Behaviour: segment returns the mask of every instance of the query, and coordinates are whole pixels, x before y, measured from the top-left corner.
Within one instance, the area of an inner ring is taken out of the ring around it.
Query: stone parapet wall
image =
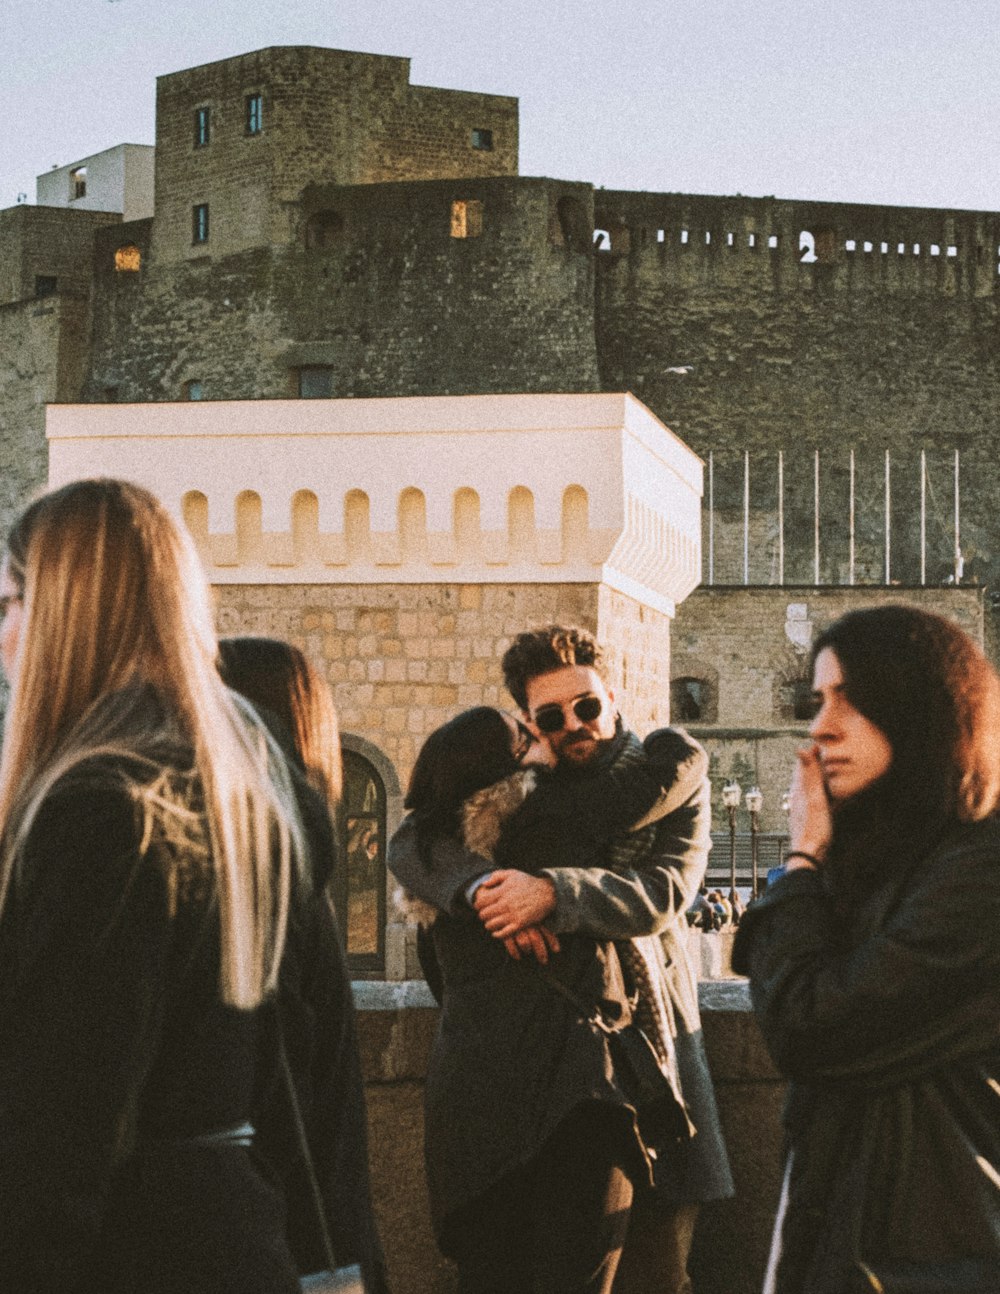
[[[746,981],[736,980],[700,986],[704,1034],[737,1188],[735,1199],[705,1206],[699,1222],[691,1268],[698,1294],[759,1294],[779,1190],[781,1141],[780,1112],[785,1086],[770,1062],[749,1007]],[[423,1081],[438,1014],[425,984],[356,985],[360,1041],[366,1085],[374,1195],[394,1288],[405,1294],[455,1294],[455,1270],[437,1251],[430,1228],[423,1164]]]

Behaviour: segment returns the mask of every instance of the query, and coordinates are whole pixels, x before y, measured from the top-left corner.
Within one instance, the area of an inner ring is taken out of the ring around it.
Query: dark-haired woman
[[[788,1157],[765,1290],[785,1294],[839,1294],[852,1289],[991,1292],[1000,1289],[1000,821],[1000,682],[976,645],[951,622],[911,607],[890,606],[846,615],[818,638],[813,653],[815,717],[793,778],[789,869],[746,914],[737,937],[736,963],[751,975],[755,1008],[774,1060],[793,1081],[785,1114]]]
[[[293,890],[289,933],[279,975],[279,1003],[284,1041],[325,1209],[325,1220],[338,1265],[360,1263],[367,1294],[384,1294],[388,1284],[373,1210],[369,1177],[366,1112],[351,986],[329,893],[336,852],[331,820],[341,791],[341,755],[336,711],[328,684],[300,649],[286,641],[254,636],[223,638],[219,643],[220,670],[227,685],[254,704],[302,777],[297,786],[311,861],[311,884]],[[309,1273],[324,1266],[308,1183],[289,1133],[283,1087],[277,1086],[255,1118],[257,1149],[279,1170],[285,1189],[290,1243],[301,1273]]]
[[[441,975],[443,1007],[426,1086],[426,1156],[432,1211],[440,1247],[458,1262],[460,1294],[607,1294],[615,1277],[635,1189],[649,1183],[649,1160],[636,1132],[633,1110],[616,1080],[605,1037],[548,980],[555,979],[617,1021],[633,1016],[633,953],[649,973],[637,1011],[664,1009],[655,999],[663,958],[656,934],[617,943],[588,930],[586,868],[609,867],[611,843],[645,816],[648,823],[625,843],[616,888],[624,925],[632,902],[648,911],[647,881],[667,864],[651,857],[657,819],[690,800],[685,845],[698,881],[705,823],[700,801],[705,755],[678,732],[661,733],[658,762],[632,737],[627,777],[598,767],[591,776],[569,780],[547,803],[557,817],[546,821],[533,812],[533,772],[520,766],[536,752],[531,732],[509,715],[483,706],[460,715],[429,736],[415,765],[405,804],[412,811],[390,844],[389,867],[418,900],[413,909],[428,922]],[[561,935],[534,926],[505,941],[489,934],[472,906],[473,888],[494,865],[538,873],[562,866],[575,868],[582,891]],[[669,1049],[669,1023],[661,1022],[660,1042]]]

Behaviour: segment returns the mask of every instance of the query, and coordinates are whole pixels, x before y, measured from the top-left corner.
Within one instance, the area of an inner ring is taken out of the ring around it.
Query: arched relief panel
[[[182,498],[182,514],[184,523],[202,556],[207,556],[209,547],[209,510],[207,497],[201,491],[189,491]]]
[[[512,563],[535,560],[537,534],[535,518],[535,503],[533,493],[523,485],[512,488],[508,497],[508,560]]]
[[[242,565],[258,565],[264,561],[264,543],[262,525],[262,502],[260,496],[254,491],[242,491],[237,497],[235,507],[236,550],[238,563]]]
[[[463,487],[455,492],[453,503],[453,526],[457,560],[464,562],[477,563],[482,560],[483,552],[480,499],[478,493],[471,488]]]
[[[294,559],[296,564],[316,562],[320,557],[319,502],[316,494],[310,490],[304,489],[296,492],[292,500],[291,516],[292,522],[292,543]]]
[[[363,491],[355,489],[348,492],[344,500],[344,534],[347,564],[370,564],[373,559],[373,550],[370,517],[370,503],[368,495]]]
[[[398,508],[398,527],[400,559],[408,563],[426,563],[429,558],[426,499],[421,490],[410,487],[400,492]]]
[[[567,564],[579,565],[590,563],[589,544],[590,529],[589,522],[589,499],[585,489],[577,485],[571,485],[564,491],[562,501],[562,561]]]

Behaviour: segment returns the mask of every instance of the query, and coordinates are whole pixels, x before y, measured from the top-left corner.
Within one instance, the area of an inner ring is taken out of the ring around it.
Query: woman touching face
[[[817,655],[814,669],[813,696],[818,709],[809,731],[815,745],[827,790],[833,801],[847,800],[872,785],[888,771],[893,757],[891,744],[881,729],[857,709],[848,696],[840,663],[832,648],[823,648]]]

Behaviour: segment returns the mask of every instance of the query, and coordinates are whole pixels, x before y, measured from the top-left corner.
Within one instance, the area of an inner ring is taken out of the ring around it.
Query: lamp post
[[[787,819],[790,813],[791,803],[791,798],[790,791],[786,790],[782,794],[780,801],[780,809]],[[779,841],[779,857],[778,862],[779,866],[784,866],[785,845],[790,831],[790,827],[786,827],[786,834],[781,837]]]
[[[729,897],[733,912],[733,920],[735,924],[739,903],[736,887],[736,814],[741,798],[742,793],[739,784],[731,780],[722,787],[722,802],[728,813],[730,838],[730,892]]]
[[[757,898],[759,890],[758,874],[759,870],[759,817],[764,797],[759,787],[755,785],[748,790],[745,797],[745,803],[750,815],[751,835],[751,867],[752,871],[751,886],[751,898]]]

